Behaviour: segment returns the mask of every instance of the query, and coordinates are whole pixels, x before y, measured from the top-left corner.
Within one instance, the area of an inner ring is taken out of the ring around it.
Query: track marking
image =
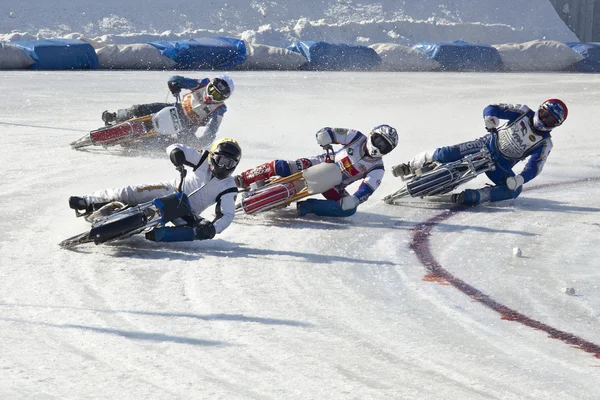
[[[458,207],[453,209],[445,211],[418,225],[413,228],[413,236],[410,247],[415,253],[420,262],[424,265],[428,272],[423,280],[438,282],[446,282],[471,298],[496,312],[500,314],[501,319],[518,322],[526,326],[548,333],[549,337],[560,340],[574,347],[593,354],[600,359],[600,345],[588,341],[571,333],[565,332],[533,319],[494,300],[484,293],[471,285],[456,277],[437,262],[431,251],[429,239],[432,229],[439,223],[455,215],[466,208]],[[528,190],[532,190],[552,186],[600,180],[600,177],[566,182],[549,183],[528,188]]]

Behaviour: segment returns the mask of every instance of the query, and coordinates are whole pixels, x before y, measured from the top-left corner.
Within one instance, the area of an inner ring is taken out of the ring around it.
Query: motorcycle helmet
[[[535,113],[533,119],[533,124],[536,129],[542,131],[549,131],[556,127],[560,126],[566,119],[568,115],[568,109],[565,103],[558,99],[550,99],[543,102]]]
[[[206,94],[212,101],[222,102],[229,98],[233,92],[234,88],[234,84],[232,79],[226,75],[220,75],[216,77],[207,85]]]
[[[223,138],[213,143],[210,150],[209,162],[209,166],[214,176],[218,179],[224,179],[231,175],[237,166],[241,158],[242,151],[240,146],[236,140],[229,138]]]
[[[398,135],[396,129],[388,125],[380,125],[373,128],[367,140],[367,151],[371,157],[380,157],[391,152],[396,146],[398,142]]]

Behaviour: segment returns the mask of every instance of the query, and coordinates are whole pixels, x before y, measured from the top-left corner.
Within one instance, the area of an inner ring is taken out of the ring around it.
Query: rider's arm
[[[543,167],[550,152],[553,146],[551,139],[547,138],[542,142],[543,144],[535,148],[531,154],[524,168],[520,174],[523,178],[525,183],[533,179],[542,172]]]
[[[346,145],[358,139],[362,134],[354,129],[334,128],[329,127],[325,127],[318,131],[316,135],[317,141],[321,146],[328,144],[335,144]]]
[[[366,176],[363,180],[358,189],[353,195],[358,198],[361,203],[365,202],[374,192],[380,185],[384,175],[384,168],[381,166],[377,166],[368,172]]]
[[[512,121],[518,118],[527,112],[531,111],[527,106],[519,104],[510,104],[503,103],[499,104],[495,104],[489,105],[483,110],[483,115],[484,119],[487,117],[495,117],[501,119]]]
[[[215,209],[216,217],[213,222],[217,235],[223,231],[230,225],[234,218],[235,212],[235,198],[237,194],[237,188],[233,187],[221,192],[217,198],[216,207]]]
[[[198,138],[201,141],[202,145],[208,146],[215,140],[218,131],[223,119],[224,115],[227,110],[227,106],[223,105],[214,111],[209,120],[202,136]]]
[[[210,81],[207,77],[201,80],[194,79],[190,78],[186,78],[182,76],[175,75],[171,77],[168,81],[169,87],[175,86],[181,89],[185,89],[192,90],[197,88],[206,86]]]

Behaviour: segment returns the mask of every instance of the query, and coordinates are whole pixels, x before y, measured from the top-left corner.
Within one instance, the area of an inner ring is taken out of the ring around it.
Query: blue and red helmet
[[[533,119],[534,126],[537,130],[544,131],[549,131],[561,125],[566,119],[568,115],[568,109],[565,103],[558,99],[550,99],[543,102],[535,113]]]

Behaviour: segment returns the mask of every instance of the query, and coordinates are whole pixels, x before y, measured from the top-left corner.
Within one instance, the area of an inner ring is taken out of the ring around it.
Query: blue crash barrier
[[[155,47],[165,56],[171,59],[177,63],[175,68],[180,69],[198,69],[227,70],[243,63],[246,59],[246,48],[243,40],[223,37],[206,37],[202,38],[177,41],[167,41],[149,42],[149,44]]]
[[[380,57],[374,49],[364,46],[339,43],[332,43],[321,41],[303,41],[299,42],[295,42],[286,49],[302,54],[309,61],[301,68],[312,70],[370,70],[379,66],[381,62]]]
[[[411,48],[421,51],[440,63],[443,70],[450,71],[495,71],[503,69],[503,64],[499,53],[497,49],[489,45],[479,44],[474,44],[462,41],[456,41],[447,43],[443,42],[437,43],[418,43]]]
[[[68,39],[48,39],[46,40],[20,41],[11,42],[10,44],[22,48],[35,62],[29,68],[39,70],[89,69],[98,69],[99,65],[98,58],[94,49],[90,44],[80,40]]]
[[[584,59],[574,64],[571,69],[578,72],[600,72],[600,43],[578,42],[567,42],[566,45],[584,57]]]

